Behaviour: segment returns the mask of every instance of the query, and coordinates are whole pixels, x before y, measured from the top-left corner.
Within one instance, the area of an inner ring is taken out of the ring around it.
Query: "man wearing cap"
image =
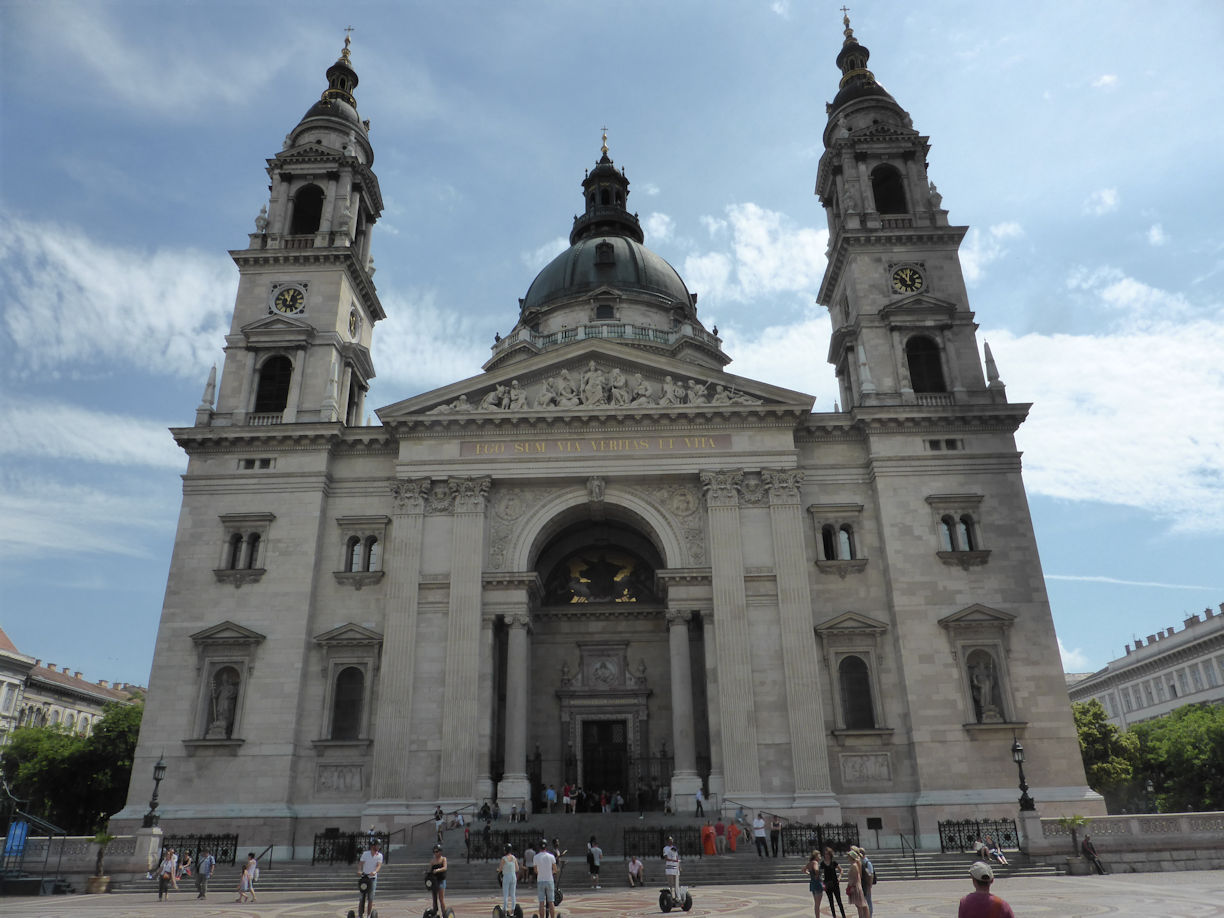
[[[366,905],[366,914],[369,915],[373,912],[377,875],[384,862],[384,857],[381,851],[380,842],[375,838],[370,840],[368,849],[361,854],[359,872],[362,878],[368,881],[368,886],[365,897]]]
[[[994,879],[993,868],[981,860],[972,865],[969,872],[974,886],[974,892],[963,897],[960,901],[957,918],[1015,918],[1012,908],[1004,900],[989,891]]]
[[[662,855],[665,863],[665,878],[674,896],[679,894],[680,854],[673,838],[668,836]]]
[[[542,844],[541,849],[535,854],[534,863],[537,875],[537,896],[540,908],[540,918],[556,918],[555,901],[556,890],[555,881],[557,860],[546,844]]]

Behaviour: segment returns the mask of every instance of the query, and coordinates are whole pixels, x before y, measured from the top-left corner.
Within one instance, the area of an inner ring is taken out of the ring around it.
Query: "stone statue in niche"
[[[232,737],[236,711],[236,703],[241,680],[237,672],[231,666],[222,668],[215,673],[210,685],[210,700],[209,723],[205,739],[228,739]]]
[[[562,686],[570,685],[572,682],[573,676],[567,661],[562,661],[560,675],[560,682]]]
[[[588,496],[591,501],[595,502],[599,502],[604,500],[605,489],[606,485],[605,479],[599,476],[591,476],[587,482]]]
[[[967,666],[976,723],[1002,723],[1003,719],[1000,709],[998,694],[998,681],[996,677],[993,657],[987,652],[979,650],[971,653],[967,660]]]

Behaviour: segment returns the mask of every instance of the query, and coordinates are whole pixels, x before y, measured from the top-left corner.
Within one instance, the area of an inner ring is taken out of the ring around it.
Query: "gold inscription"
[[[582,439],[559,439],[466,441],[461,444],[461,456],[528,458],[544,455],[558,456],[581,455],[631,454],[671,452],[697,452],[728,449],[730,445],[730,436],[724,435]]]

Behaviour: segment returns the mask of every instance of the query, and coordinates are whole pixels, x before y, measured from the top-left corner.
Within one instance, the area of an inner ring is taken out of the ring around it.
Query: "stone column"
[[[706,683],[706,697],[711,765],[708,791],[720,803],[725,792],[725,782],[723,774],[722,745],[722,737],[718,688],[717,659],[715,641],[715,627],[713,614],[708,611],[701,612],[703,622]]]
[[[482,587],[481,576],[486,498],[491,485],[491,478],[449,478],[448,486],[453,505],[450,589],[442,716],[443,720],[439,796],[446,801],[471,801],[476,794],[478,719],[479,634],[482,618]]]
[[[294,423],[297,419],[306,367],[308,348],[295,348],[293,360],[294,364],[294,371],[291,378],[290,390],[283,416],[284,423]]]
[[[702,471],[701,479],[707,505],[710,540],[714,613],[719,623],[716,637],[718,680],[718,705],[721,717],[722,755],[727,794],[759,794],[761,789],[752,671],[740,523],[739,491],[743,478],[743,470]]]
[[[831,791],[827,746],[807,567],[799,487],[804,473],[796,469],[763,469],[762,478],[768,492],[778,598],[783,669],[795,786],[795,806],[837,807]]]
[[[371,803],[385,810],[387,806],[405,807],[411,781],[405,750],[411,747],[411,723],[421,557],[425,500],[430,484],[428,479],[392,481],[393,514],[388,549],[383,556],[383,569],[388,572],[382,657],[379,669],[378,704],[375,720]]]
[[[695,739],[689,631],[690,612],[669,610],[666,616],[669,632],[672,725],[675,765],[672,780],[672,792],[678,806],[682,806],[683,798],[692,796],[700,785],[700,779],[696,771]]]
[[[530,786],[526,771],[529,673],[528,646],[529,616],[525,613],[504,616],[508,629],[507,639],[504,776],[498,790],[498,797],[504,810],[509,802],[519,799],[530,804]]]
[[[479,731],[477,754],[477,773],[475,795],[477,799],[493,799],[494,789],[490,766],[493,736],[493,704],[495,668],[494,663],[494,639],[493,632],[494,618],[482,616],[479,649],[478,721]]]

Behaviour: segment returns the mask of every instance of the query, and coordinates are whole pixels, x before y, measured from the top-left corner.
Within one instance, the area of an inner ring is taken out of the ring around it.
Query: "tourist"
[[[503,914],[509,918],[513,916],[517,901],[517,888],[519,865],[511,845],[507,844],[499,864],[498,875],[500,877],[503,894]]]
[[[167,897],[174,879],[174,875],[177,868],[177,858],[173,848],[167,847],[164,851],[158,869],[158,897],[159,901]]]
[[[815,918],[821,918],[820,910],[823,887],[821,876],[820,854],[818,850],[812,849],[806,863],[802,869],[809,877],[809,890],[813,897]]]
[[[868,918],[868,909],[866,897],[862,888],[863,879],[862,858],[856,847],[851,847],[848,856],[850,860],[850,866],[846,886],[846,898],[856,909],[858,913],[858,918]]]
[[[369,842],[369,848],[361,853],[359,865],[359,875],[368,883],[365,895],[366,911],[367,916],[373,915],[377,876],[384,863],[384,857],[381,851],[380,842],[375,838]],[[362,918],[359,914],[356,918]]]
[[[752,823],[753,837],[757,852],[759,857],[764,857],[768,855],[768,850],[766,840],[766,824],[762,813],[758,811]]]
[[[703,856],[712,856],[716,855],[715,831],[708,818],[700,832]]]
[[[680,854],[673,838],[669,836],[663,851],[663,858],[665,862],[665,874],[668,885],[674,897],[678,897],[679,893]]]
[[[591,883],[591,888],[600,889],[600,873],[603,850],[598,846],[595,836],[591,836],[587,846],[587,858]]]
[[[200,858],[196,866],[196,877],[197,899],[206,899],[207,885],[217,862],[209,850],[205,848],[200,851]]]
[[[629,884],[631,888],[635,886],[644,886],[645,879],[644,874],[644,865],[637,854],[633,854],[629,860],[627,867]]]
[[[255,884],[258,869],[256,857],[254,852],[248,852],[247,860],[240,876],[238,891],[239,895],[235,901],[239,903],[245,902],[248,896],[252,902],[256,901],[255,890]]]
[[[772,857],[779,857],[779,852],[783,823],[781,817],[775,814],[772,819],[770,826],[770,842],[772,850]]]
[[[1081,844],[1081,853],[1092,863],[1098,874],[1104,875],[1106,872],[1098,856],[1094,845],[1091,840],[1091,836],[1086,834]]]
[[[727,828],[720,815],[714,826],[716,855],[725,855],[727,851],[726,832]]]
[[[704,800],[704,796],[701,787],[698,787],[695,793],[695,815],[697,818],[704,816],[704,810],[703,806]]]
[[[830,914],[836,918],[837,913],[834,908],[834,900],[841,912],[842,918],[846,918],[841,898],[840,884],[841,868],[835,859],[832,847],[825,846],[821,862],[822,878],[826,897],[830,907]]]
[[[443,840],[443,834],[444,828],[443,821],[444,815],[440,805],[436,807],[434,814],[434,819],[436,838],[436,843],[441,844]]]
[[[995,844],[991,836],[985,837],[985,844],[990,854],[1000,865],[1008,866],[1008,862],[999,845]]]
[[[556,918],[555,903],[555,885],[557,869],[557,860],[547,847],[543,846],[542,850],[536,853],[534,861],[537,875],[537,894],[540,907],[540,918]]]
[[[972,865],[969,872],[974,886],[974,892],[963,897],[960,901],[958,911],[958,918],[1015,918],[1012,907],[998,896],[993,895],[990,891],[994,878],[993,868],[985,861],[978,861]]]
[[[862,889],[867,901],[868,916],[870,917],[873,913],[873,902],[872,895],[875,882],[875,871],[874,866],[868,857],[866,851],[860,847],[854,847],[861,857],[863,873]]]
[[[432,858],[427,867],[428,877],[431,882],[431,892],[435,916],[445,916],[446,912],[445,896],[447,865],[447,861],[440,844],[434,844]]]
[[[554,785],[550,784],[545,793],[545,797],[547,812],[551,814],[557,801],[557,793]]]

